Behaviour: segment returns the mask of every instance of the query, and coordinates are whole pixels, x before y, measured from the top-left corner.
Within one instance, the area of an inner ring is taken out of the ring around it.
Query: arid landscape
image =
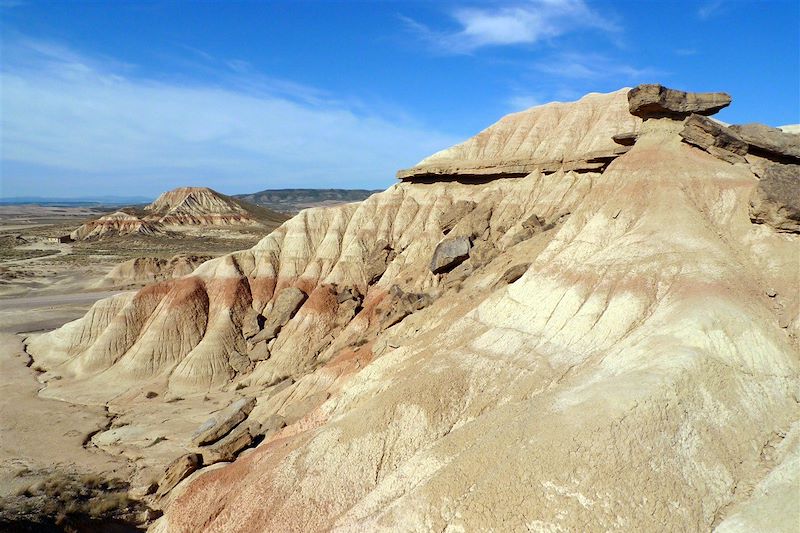
[[[18,205],[0,207],[0,238],[2,242],[0,318],[0,335],[6,351],[2,363],[2,442],[0,449],[0,527],[28,531],[96,528],[99,517],[103,526],[125,531],[152,518],[153,511],[127,496],[136,463],[116,452],[100,452],[90,441],[91,436],[108,428],[114,417],[104,405],[77,404],[68,399],[43,399],[39,394],[41,368],[34,366],[20,341],[31,332],[49,330],[82,316],[97,300],[150,283],[188,274],[204,261],[252,245],[286,219],[284,215],[237,201],[227,203],[226,197],[205,189],[186,189],[170,192],[146,207],[101,208]]]
[[[288,220],[200,188],[172,190],[145,208],[110,217],[97,212],[10,208],[4,221],[4,299],[0,301],[4,344],[1,523],[19,531],[148,528],[153,531],[564,530],[790,531],[796,526],[800,452],[799,339],[800,327],[800,136],[760,125],[727,126],[708,117],[732,102],[725,93],[683,93],[652,84],[510,114],[486,130],[399,173],[400,183],[361,202],[307,209]],[[48,237],[71,234],[72,242],[52,243]]]
[[[365,2],[198,2],[154,0],[139,2],[0,0],[0,533],[320,533],[324,532],[515,533],[800,533],[800,32],[800,3],[793,1],[476,0]]]

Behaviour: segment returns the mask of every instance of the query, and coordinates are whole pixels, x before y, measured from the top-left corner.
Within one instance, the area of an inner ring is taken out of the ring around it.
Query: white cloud
[[[703,3],[698,9],[697,13],[699,18],[705,20],[710,18],[711,16],[720,11],[723,6],[723,0],[712,0]]]
[[[508,98],[507,102],[512,111],[518,111],[541,105],[544,103],[540,97],[536,94],[529,94],[517,93]]]
[[[5,50],[3,63],[0,138],[2,149],[0,195],[76,195],[88,193],[151,194],[182,184],[207,184],[228,192],[253,191],[273,187],[341,186],[348,187],[383,186],[392,182],[394,171],[457,141],[409,119],[363,112],[362,108],[324,97],[324,92],[289,82],[249,75],[245,78],[226,78],[224,83],[179,83],[134,76],[138,68],[102,58],[89,58],[64,47],[34,41],[21,41]],[[248,71],[249,65],[233,60],[228,66],[235,71]]]
[[[561,53],[535,63],[534,68],[538,71],[558,78],[592,80],[608,79],[612,78],[617,79],[621,82],[645,82],[662,76],[666,73],[650,67],[635,67],[600,54]]]
[[[609,32],[619,31],[617,27],[610,19],[594,11],[582,0],[530,0],[510,6],[483,8],[458,8],[450,14],[460,27],[457,31],[447,32],[435,31],[416,21],[406,18],[402,18],[413,32],[417,33],[441,50],[451,53],[467,53],[482,47],[525,44],[531,44],[572,32],[589,28]]]

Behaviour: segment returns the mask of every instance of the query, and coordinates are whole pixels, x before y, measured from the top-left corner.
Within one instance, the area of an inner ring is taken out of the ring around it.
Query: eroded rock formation
[[[133,234],[142,235],[154,235],[164,233],[163,227],[156,222],[146,221],[134,215],[122,211],[118,211],[113,213],[85,223],[72,232],[69,237],[73,240],[80,240],[105,237],[111,235],[129,235]]]
[[[104,287],[124,287],[128,285],[134,285],[150,283],[184,276],[191,273],[197,266],[208,260],[211,256],[185,255],[181,254],[168,259],[153,257],[139,257],[123,262],[112,269],[97,285]]]
[[[622,150],[612,139],[614,135],[638,130],[641,120],[629,113],[626,98],[627,88],[608,95],[592,93],[575,102],[549,104],[509,115],[475,136],[462,143],[434,154],[409,169],[398,171],[397,177],[404,180],[434,180],[457,179],[477,180],[504,177],[521,177],[542,169],[550,172],[576,170],[595,171],[602,168]]]
[[[256,206],[221,194],[207,187],[182,187],[165,192],[153,202],[144,208],[149,214],[147,218],[166,226],[209,225],[247,225],[258,224],[264,221],[282,222],[286,217],[262,207]]]
[[[712,115],[731,104],[731,98],[728,94],[720,92],[712,93],[698,93],[686,92],[672,89],[656,84],[644,84],[636,87],[628,92],[629,109],[631,114],[644,118],[661,118],[665,117],[679,119],[684,118],[693,113],[700,115]]]
[[[784,501],[768,487],[796,485],[797,472],[789,467],[800,442],[798,408],[800,311],[797,234],[750,221],[751,202],[766,179],[753,173],[764,160],[747,152],[732,162],[710,151],[720,133],[714,128],[708,147],[684,142],[684,116],[641,120],[628,112],[628,90],[513,114],[466,142],[424,160],[399,183],[357,205],[302,211],[251,249],[206,262],[190,275],[98,302],[84,318],[30,341],[28,349],[38,364],[57,369],[62,379],[50,383],[43,393],[96,401],[121,394],[121,389],[157,380],[173,393],[235,387],[260,398],[246,419],[272,428],[258,447],[229,465],[193,474],[171,498],[155,531],[491,530],[731,530],[740,516],[752,530],[794,526],[794,513],[757,513]],[[455,237],[471,241],[468,257],[448,271],[430,272],[431,261],[440,242]],[[633,142],[599,167],[571,170],[562,163],[619,146],[612,137],[634,131]],[[264,335],[264,357],[248,357],[248,341],[264,331],[274,309],[281,329]],[[275,304],[288,287],[307,295],[296,308]],[[228,451],[246,441],[251,427],[236,427]],[[776,191],[772,201],[788,206],[791,199]],[[173,469],[182,475],[189,460]]]

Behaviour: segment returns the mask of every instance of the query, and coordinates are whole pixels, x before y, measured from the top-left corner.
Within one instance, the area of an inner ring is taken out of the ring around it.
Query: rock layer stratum
[[[42,394],[100,403],[147,382],[162,383],[171,393],[190,394],[218,388],[243,389],[258,400],[248,418],[273,428],[258,448],[226,466],[198,470],[171,493],[157,531],[522,531],[711,531],[779,530],[796,526],[796,512],[782,504],[797,500],[797,464],[800,448],[798,357],[798,233],[770,219],[753,218],[754,203],[770,202],[779,223],[786,212],[783,192],[759,196],[761,167],[788,164],[763,153],[727,157],[713,136],[692,145],[681,136],[686,118],[638,118],[629,113],[627,89],[606,95],[593,94],[573,104],[552,104],[507,117],[471,140],[425,159],[397,184],[359,204],[301,211],[253,248],[203,263],[190,275],[98,302],[84,318],[31,340],[29,349],[37,363],[59,372]],[[601,166],[586,165],[596,152],[607,154]],[[613,136],[629,139],[621,151]]]
[[[224,195],[206,187],[181,187],[166,192],[161,195],[153,202],[144,208],[147,213],[146,219],[156,222],[165,226],[210,225],[242,225],[257,224],[261,222],[281,222],[286,219],[281,215],[264,208]]]

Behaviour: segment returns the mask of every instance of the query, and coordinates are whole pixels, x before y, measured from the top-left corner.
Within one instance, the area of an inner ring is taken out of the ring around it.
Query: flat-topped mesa
[[[537,170],[547,173],[559,171],[600,171],[613,159],[628,149],[612,141],[615,135],[638,131],[642,121],[629,113],[626,96],[629,89],[625,88],[609,94],[590,93],[574,103],[551,103],[508,115],[470,139],[429,156],[412,168],[398,171],[397,178],[407,181],[469,179],[481,180],[525,176]]]
[[[664,118],[683,119],[693,113],[706,116],[712,115],[731,104],[731,96],[724,92],[707,93],[696,93],[670,89],[658,84],[642,84],[628,91],[629,112],[644,119],[653,118]]]

